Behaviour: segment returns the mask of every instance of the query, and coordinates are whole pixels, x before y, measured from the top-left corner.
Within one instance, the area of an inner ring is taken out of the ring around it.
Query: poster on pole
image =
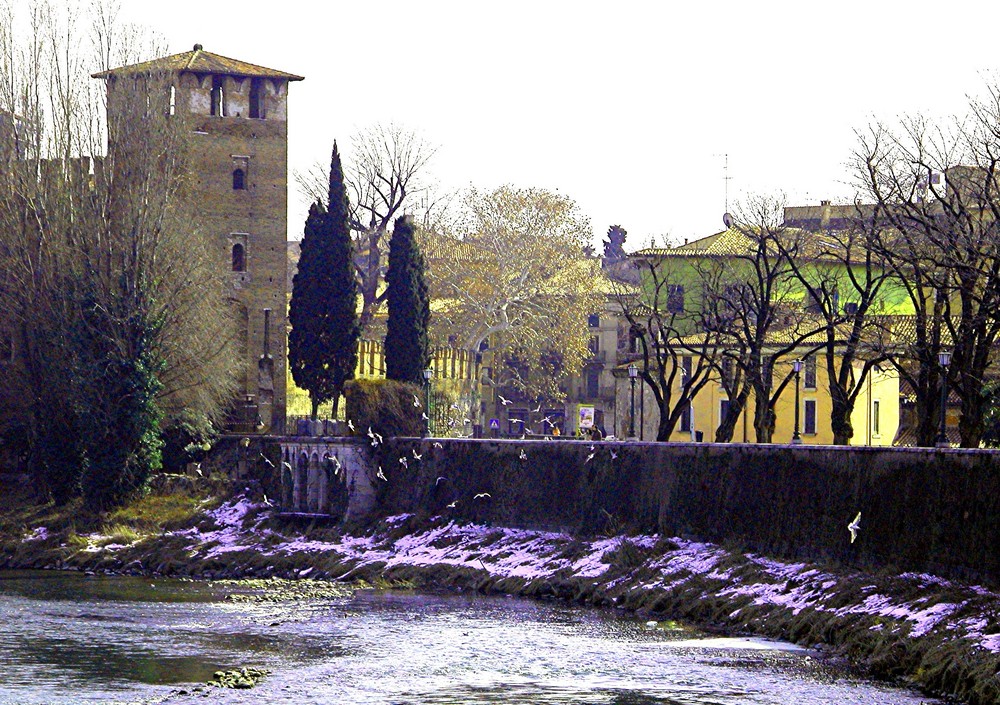
[[[579,422],[578,427],[582,429],[591,429],[594,427],[595,413],[595,406],[579,406]]]

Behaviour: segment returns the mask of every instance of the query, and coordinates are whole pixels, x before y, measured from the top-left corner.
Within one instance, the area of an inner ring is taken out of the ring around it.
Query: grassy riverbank
[[[26,495],[7,491],[0,502],[0,567],[68,569],[213,578],[268,577],[408,582],[421,586],[458,588],[614,606],[662,619],[683,619],[729,632],[758,634],[826,648],[844,656],[878,676],[894,678],[976,705],[1000,702],[1000,593],[974,585],[965,585],[924,574],[864,573],[842,566],[781,562],[730,547],[655,536],[610,536],[581,539],[565,534],[453,523],[439,517],[420,522],[409,516],[389,517],[368,528],[295,525],[277,521],[262,494],[244,493],[226,497],[223,486],[181,479],[170,488],[108,515],[89,515],[72,506],[61,509],[32,505]]]

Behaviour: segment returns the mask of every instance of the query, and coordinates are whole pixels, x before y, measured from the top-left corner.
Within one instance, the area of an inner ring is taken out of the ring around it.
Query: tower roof
[[[157,71],[189,72],[201,74],[223,74],[237,76],[263,78],[278,78],[290,81],[302,81],[304,77],[229,58],[204,50],[201,44],[195,44],[191,51],[176,54],[133,65],[121,67],[93,74],[92,78],[108,78],[113,76]]]

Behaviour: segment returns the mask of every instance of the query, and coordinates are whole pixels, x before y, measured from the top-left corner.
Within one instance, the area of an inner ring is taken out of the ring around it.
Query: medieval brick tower
[[[283,429],[286,403],[286,334],[287,295],[286,276],[287,202],[287,100],[289,84],[303,77],[212,54],[196,44],[194,50],[94,75],[108,82],[108,111],[115,110],[114,90],[136,85],[115,80],[120,76],[148,72],[171,76],[166,110],[185,119],[191,130],[190,180],[186,195],[193,218],[192,228],[217,244],[218,265],[231,279],[227,303],[235,309],[239,333],[238,346],[244,363],[242,409],[260,417],[256,427],[278,433]]]

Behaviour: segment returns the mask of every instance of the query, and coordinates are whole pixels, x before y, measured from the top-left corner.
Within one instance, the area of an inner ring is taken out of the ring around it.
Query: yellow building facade
[[[893,370],[876,368],[867,376],[857,398],[852,416],[853,435],[851,445],[892,446],[900,423],[899,378]],[[799,436],[803,444],[826,445],[834,443],[831,421],[832,404],[824,356],[815,353],[804,360],[799,376]],[[669,440],[673,442],[713,441],[729,400],[717,374],[713,374],[691,403],[690,411],[675,428]],[[775,426],[772,443],[791,443],[795,432],[795,404],[796,388],[792,357],[778,361],[774,368],[775,389],[790,374],[790,380],[775,404]],[[655,440],[660,417],[652,392],[638,379],[635,386],[635,434],[638,439],[649,441]],[[618,408],[625,411],[618,418],[617,436],[628,437],[631,405],[631,388],[627,376],[620,376],[617,390]],[[752,391],[733,433],[732,442],[757,442],[754,426],[754,399]],[[675,400],[680,392],[680,377],[678,373],[672,395]],[[861,364],[855,368],[855,376],[860,377]]]

